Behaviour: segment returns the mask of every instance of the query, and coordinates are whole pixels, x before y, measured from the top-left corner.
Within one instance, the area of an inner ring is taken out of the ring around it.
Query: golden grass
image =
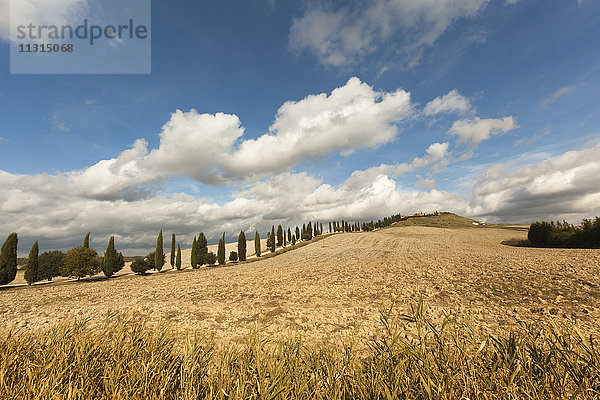
[[[499,336],[477,336],[468,324],[448,315],[438,324],[430,322],[420,302],[407,314],[399,314],[391,307],[380,312],[383,335],[370,341],[363,352],[356,352],[352,341],[328,346],[306,345],[298,334],[282,340],[269,340],[255,331],[245,337],[245,343],[216,353],[210,339],[191,337],[180,343],[170,326],[165,324],[150,325],[140,316],[109,315],[102,326],[92,329],[86,322],[64,323],[39,332],[15,331],[0,336],[0,398],[7,399],[275,399],[476,399],[482,398],[509,399],[521,398],[536,399],[597,398],[600,394],[600,356],[595,339],[581,334],[576,328],[560,329],[550,325],[539,328],[524,325]]]

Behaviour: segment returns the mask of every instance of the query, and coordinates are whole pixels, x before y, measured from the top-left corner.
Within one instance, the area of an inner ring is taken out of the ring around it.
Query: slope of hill
[[[0,314],[0,325],[7,327],[17,324],[23,329],[34,329],[47,326],[59,321],[90,318],[90,323],[101,323],[109,310],[128,313],[136,312],[154,321],[169,320],[182,332],[192,330],[209,335],[214,332],[216,343],[230,344],[240,340],[258,324],[263,333],[277,335],[299,331],[307,341],[328,341],[354,335],[359,339],[367,339],[378,332],[379,311],[394,301],[402,313],[421,298],[434,316],[450,310],[468,316],[479,329],[504,332],[519,320],[537,321],[549,318],[559,323],[574,323],[585,331],[600,332],[600,279],[598,273],[600,250],[576,249],[545,249],[503,246],[501,241],[517,236],[525,239],[526,232],[484,228],[454,229],[406,226],[355,234],[336,234],[276,257],[246,264],[183,271],[64,285],[52,285],[2,291],[3,308]],[[466,225],[463,218],[445,215],[445,226]]]

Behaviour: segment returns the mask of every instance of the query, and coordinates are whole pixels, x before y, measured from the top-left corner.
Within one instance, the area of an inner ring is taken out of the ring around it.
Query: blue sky
[[[525,222],[545,218],[578,220],[600,214],[600,131],[600,3],[590,0],[465,0],[455,1],[377,0],[372,2],[280,1],[167,2],[152,1],[152,73],[147,75],[10,75],[8,21],[0,18],[0,225],[4,233],[19,232],[23,249],[39,238],[42,249],[74,246],[89,229],[100,246],[112,234],[131,254],[150,248],[159,228],[177,233],[185,245],[201,230],[214,239],[222,232],[265,231],[272,224],[297,224],[307,220],[368,219],[399,213],[446,210],[488,221]],[[44,4],[58,13],[86,0],[46,0]]]

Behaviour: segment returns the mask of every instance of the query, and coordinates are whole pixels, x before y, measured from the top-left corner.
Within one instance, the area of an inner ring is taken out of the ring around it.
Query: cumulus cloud
[[[483,174],[475,186],[471,203],[468,212],[472,215],[487,216],[493,219],[517,222],[529,222],[533,219],[566,219],[574,223],[582,218],[600,215],[600,187],[597,182],[600,171],[600,144],[586,149],[568,152],[535,165],[525,166],[500,164],[492,167]]]
[[[323,64],[335,66],[342,66],[359,60],[366,55],[373,52],[383,43],[396,45],[410,66],[419,63],[424,49],[433,45],[455,21],[461,18],[471,18],[477,16],[490,0],[446,0],[432,1],[410,0],[376,0],[369,2],[357,2],[334,9],[318,4],[309,5],[303,16],[294,20],[290,30],[289,41],[291,48],[297,51],[308,51],[316,55]]]
[[[199,182],[210,184],[225,184],[249,179],[256,180],[270,174],[282,172],[307,157],[323,156],[336,151],[347,155],[360,148],[377,147],[393,141],[399,132],[398,123],[411,117],[413,109],[409,93],[400,89],[393,92],[377,91],[357,78],[350,78],[347,83],[328,94],[311,95],[299,101],[288,101],[280,107],[269,132],[255,139],[243,139],[244,129],[237,115],[223,113],[201,114],[193,109],[187,112],[176,110],[161,129],[159,147],[149,151],[145,140],[139,139],[128,149],[113,159],[101,161],[86,169],[56,175],[51,178],[60,186],[81,196],[103,199],[146,197],[151,191],[146,187],[174,176],[189,177]]]
[[[488,139],[493,135],[502,134],[518,128],[520,127],[512,116],[508,116],[501,119],[482,119],[478,117],[471,119],[467,119],[455,121],[448,132],[453,135],[458,136],[458,141],[464,143],[468,143],[473,146],[477,145],[481,142]]]
[[[359,188],[372,181],[380,175],[388,175],[396,178],[408,172],[424,168],[444,159],[448,153],[449,143],[434,143],[427,148],[425,156],[419,157],[415,157],[411,163],[398,163],[393,165],[387,164],[383,164],[369,168],[365,170],[360,170],[354,171],[351,175],[345,182],[345,186],[352,188]]]
[[[445,95],[438,97],[426,104],[424,111],[425,116],[433,116],[439,114],[465,114],[474,111],[469,99],[460,94],[457,89],[454,89]]]

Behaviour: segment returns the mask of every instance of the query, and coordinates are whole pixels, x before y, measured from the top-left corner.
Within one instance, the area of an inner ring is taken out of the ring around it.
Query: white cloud
[[[517,222],[521,221],[529,222],[533,219],[566,219],[574,223],[582,218],[600,215],[600,187],[597,182],[600,171],[600,144],[586,149],[567,152],[561,155],[531,166],[511,165],[502,164],[493,166],[484,173],[474,188],[472,201],[468,212],[473,215],[493,217],[493,219]]]
[[[541,102],[542,106],[546,107],[552,104],[562,97],[568,96],[572,96],[576,90],[576,86],[565,86],[558,89],[551,94],[544,98]]]
[[[438,97],[426,104],[424,111],[425,116],[431,116],[439,114],[449,114],[453,113],[460,114],[465,114],[474,111],[469,99],[460,94],[457,89],[454,89],[445,95]]]
[[[309,5],[303,16],[294,20],[291,26],[289,40],[291,48],[297,51],[307,50],[313,53],[326,65],[341,66],[351,63],[374,51],[381,44],[397,46],[410,66],[418,64],[425,48],[432,46],[451,24],[461,18],[473,18],[488,4],[489,0],[444,0],[432,1],[410,0],[375,0],[370,2],[352,3],[356,6],[346,5],[335,10],[321,5]]]
[[[434,143],[428,147],[424,156],[414,158],[411,163],[400,163],[392,165],[387,164],[383,164],[369,168],[365,170],[360,170],[354,171],[344,184],[348,187],[353,188],[361,187],[370,182],[380,175],[388,175],[395,178],[408,172],[424,168],[437,162],[441,162],[448,154],[449,143]]]
[[[178,110],[171,114],[170,120],[161,128],[159,147],[148,152],[146,140],[139,139],[128,149],[115,158],[101,161],[87,169],[57,175],[55,179],[64,181],[69,190],[80,195],[102,199],[131,198],[148,196],[148,189],[142,186],[162,181],[172,176],[185,176],[207,184],[222,184],[248,179],[256,179],[285,170],[307,157],[323,156],[333,152],[340,152],[347,155],[360,148],[381,146],[394,140],[398,133],[398,123],[412,116],[413,110],[409,93],[399,89],[393,92],[379,92],[356,78],[351,78],[345,85],[332,91],[330,95],[325,94],[311,95],[299,101],[288,101],[281,106],[268,133],[253,139],[243,139],[244,129],[236,115],[220,113],[214,114],[201,114],[193,109],[188,112]],[[63,124],[57,126],[58,119],[54,116],[55,128],[68,129]]]
[[[512,116],[511,116],[500,119],[483,119],[476,117],[473,119],[468,119],[455,121],[448,132],[453,135],[458,136],[458,141],[464,143],[468,143],[474,146],[485,140],[489,139],[492,135],[496,135],[508,132],[515,129],[520,128],[516,121]]]
[[[87,0],[20,0],[16,1],[6,0],[0,0],[0,38],[7,41],[10,40],[10,29],[11,15],[14,23],[26,25],[30,23],[42,24],[63,25],[75,21],[88,10],[88,5]]]
[[[261,173],[280,170],[296,163],[307,156],[317,156],[335,151],[339,151],[347,155],[359,148],[380,146],[394,140],[398,132],[396,124],[410,117],[413,107],[410,101],[410,94],[401,89],[390,93],[378,92],[357,78],[351,78],[344,86],[333,90],[329,96],[324,93],[317,95],[311,95],[297,102],[291,101],[285,103],[279,108],[275,121],[271,126],[269,133],[254,140],[243,141],[224,167],[230,175],[234,176],[246,173]]]

